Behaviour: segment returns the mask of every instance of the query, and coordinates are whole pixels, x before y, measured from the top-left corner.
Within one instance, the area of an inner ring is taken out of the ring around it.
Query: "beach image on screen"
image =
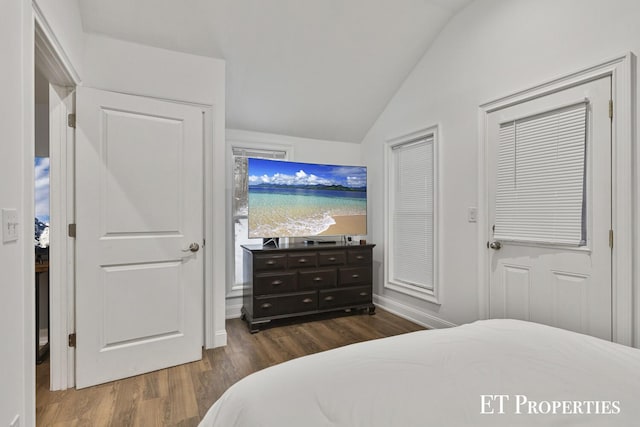
[[[349,166],[327,165],[248,158],[248,199],[249,237],[300,237],[326,235],[366,235],[366,168],[359,166]]]

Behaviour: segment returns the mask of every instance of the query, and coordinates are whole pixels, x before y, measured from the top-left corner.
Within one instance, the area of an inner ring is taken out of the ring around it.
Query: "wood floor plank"
[[[203,351],[203,358],[199,361],[80,390],[49,391],[49,364],[46,362],[36,367],[36,418],[38,426],[144,427],[149,426],[195,427],[213,403],[233,384],[251,373],[294,358],[358,342],[420,330],[424,328],[378,308],[375,315],[318,316],[312,321],[275,323],[256,334],[249,333],[246,323],[238,319],[228,320],[226,326],[228,338],[226,347]]]
[[[133,422],[133,427],[151,427],[167,425],[168,422],[165,417],[166,398],[154,398],[141,401]]]
[[[169,413],[170,422],[177,424],[194,417],[198,417],[198,410],[197,401],[191,375],[189,370],[194,363],[190,363],[172,368],[169,372],[169,393],[168,400],[170,408]]]
[[[115,408],[112,420],[111,425],[132,426],[137,415],[137,412],[142,401],[144,383],[141,376],[137,376],[115,382]]]

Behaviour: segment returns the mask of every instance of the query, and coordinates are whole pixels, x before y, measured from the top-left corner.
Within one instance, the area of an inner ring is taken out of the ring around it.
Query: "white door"
[[[609,116],[609,101],[611,97],[611,78],[604,77],[594,81],[490,113],[488,118],[489,166],[490,246],[490,317],[529,320],[612,340],[612,310],[610,229],[611,223],[611,124]]]
[[[76,163],[77,258],[76,297],[76,386],[80,388],[200,359],[203,333],[203,268],[202,251],[197,250],[203,243],[203,113],[198,107],[80,87],[77,92]]]

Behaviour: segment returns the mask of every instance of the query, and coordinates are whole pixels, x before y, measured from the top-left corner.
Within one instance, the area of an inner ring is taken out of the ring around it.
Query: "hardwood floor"
[[[38,426],[196,426],[214,401],[229,387],[237,381],[255,371],[298,357],[358,342],[420,330],[424,328],[378,308],[376,316],[352,315],[334,318],[319,316],[313,322],[282,324],[252,335],[248,331],[246,324],[239,319],[227,320],[228,343],[226,347],[203,351],[203,360],[80,390],[71,389],[57,392],[49,391],[49,362],[38,365],[36,371],[36,417]]]

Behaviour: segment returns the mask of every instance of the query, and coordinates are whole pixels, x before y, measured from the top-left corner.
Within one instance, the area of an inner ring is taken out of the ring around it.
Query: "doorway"
[[[78,250],[78,263],[75,261],[76,249],[91,233],[78,231],[78,241],[68,235],[68,226],[76,222],[76,184],[85,182],[76,172],[98,179],[109,176],[108,197],[119,197],[119,202],[108,206],[119,211],[109,215],[108,239],[124,241],[131,236],[142,237],[143,243],[158,241],[151,251],[132,248],[132,254],[142,253],[152,258],[145,264],[128,259],[114,264],[109,261],[96,264],[99,274],[108,273],[112,283],[120,284],[127,280],[135,284],[143,283],[148,287],[154,283],[164,285],[164,317],[154,311],[154,316],[136,316],[138,303],[129,298],[127,315],[137,324],[134,337],[122,322],[122,304],[112,303],[109,327],[115,325],[107,343],[112,348],[131,348],[133,343],[161,345],[188,335],[197,346],[197,357],[201,356],[203,337],[202,311],[204,287],[203,273],[204,249],[196,254],[198,246],[204,248],[204,167],[210,163],[203,161],[204,140],[213,133],[209,122],[210,106],[198,106],[102,91],[101,95],[118,104],[106,110],[86,108],[90,89],[79,87],[78,100],[85,108],[80,110],[77,133],[83,150],[75,150],[75,89],[79,80],[48,42],[56,38],[47,37],[36,17],[35,65],[48,84],[49,92],[50,199],[51,203],[50,224],[50,390],[66,389],[79,383],[76,373],[80,354],[69,343],[76,328],[76,307],[90,307],[83,304],[86,294],[77,293],[81,304],[76,303],[76,265],[87,266],[79,258],[95,252]],[[120,162],[101,175],[91,175],[101,170],[87,167],[91,155],[87,142],[104,143],[95,133],[87,140],[87,132],[103,115],[107,114],[110,126],[131,136],[108,139],[111,158]],[[168,298],[173,289],[178,289],[179,281],[169,282],[169,275],[162,275],[160,269],[171,270],[172,275],[182,279],[188,269],[195,280],[187,280],[195,290],[184,297]],[[172,200],[183,202],[180,210],[161,204],[168,199],[158,186],[148,186],[151,180],[165,183],[164,188],[176,187]],[[146,164],[147,173],[138,173],[141,169],[125,164],[133,159],[126,138],[147,144],[136,148],[136,158]],[[86,214],[93,194],[80,185],[78,200],[83,197],[78,214]],[[137,299],[154,308],[153,298],[158,294],[150,289],[140,289]],[[176,154],[171,158],[163,148],[161,159],[146,155],[158,147],[150,144],[159,142]],[[79,348],[81,339],[90,340],[99,335],[86,330],[78,335]],[[189,121],[173,115],[175,109],[189,113]],[[102,230],[86,221],[78,221],[80,226],[90,226],[85,231]],[[136,276],[153,273],[158,277],[137,281]],[[174,226],[182,219],[188,219],[189,229]],[[174,351],[158,351],[156,359],[165,358]],[[156,137],[150,140],[135,136],[147,135],[150,128]],[[146,215],[138,215],[150,206],[158,209]],[[176,244],[170,250],[161,245],[170,240]],[[184,129],[190,143],[184,143],[180,137]],[[99,370],[90,368],[83,371],[94,373]],[[167,259],[159,257],[166,252],[170,252]],[[158,160],[163,160],[162,167],[156,168]],[[177,161],[188,158],[188,165]],[[121,102],[127,102],[124,114]],[[142,111],[138,109],[140,102],[144,103]],[[90,284],[103,283],[92,279]],[[91,322],[78,323],[87,327]],[[182,189],[178,184],[190,185]],[[120,291],[117,295],[130,295]]]
[[[74,384],[73,349],[68,348],[68,336],[74,327],[73,310],[69,310],[74,298],[74,241],[67,236],[67,225],[74,220],[73,171],[74,135],[73,129],[69,127],[69,116],[74,110],[74,90],[79,80],[72,66],[60,58],[51,42],[52,38],[36,15],[34,41],[34,89],[35,104],[34,125],[35,143],[33,160],[36,171],[36,196],[34,217],[38,218],[34,232],[34,242],[40,256],[35,259],[40,262],[35,268],[39,296],[35,318],[40,324],[37,328],[36,350],[42,345],[41,358],[49,358],[37,370],[36,387],[46,387],[52,390],[64,389]]]

